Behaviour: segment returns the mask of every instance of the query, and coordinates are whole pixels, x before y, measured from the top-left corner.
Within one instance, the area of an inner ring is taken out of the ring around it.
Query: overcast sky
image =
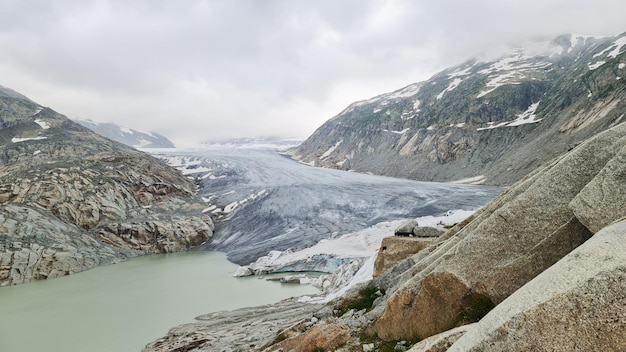
[[[428,78],[441,69],[504,46],[540,36],[551,37],[564,33],[614,35],[626,31],[626,2],[622,0],[492,0],[423,0],[390,1],[356,0],[171,0],[39,0],[0,0],[0,84],[11,88],[69,117],[116,123],[131,128],[162,133],[179,145],[201,140],[253,136],[305,137],[352,102],[369,98]]]

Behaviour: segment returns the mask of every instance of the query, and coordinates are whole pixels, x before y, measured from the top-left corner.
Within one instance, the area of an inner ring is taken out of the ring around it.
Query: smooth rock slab
[[[582,224],[583,224],[592,232],[596,232],[609,225],[616,219],[626,217],[626,145],[606,165],[590,183],[586,185],[576,197],[568,204]]]
[[[219,312],[203,315],[197,318],[198,322],[181,325],[170,330],[168,335],[147,345],[143,352],[190,351],[251,351],[260,350],[269,345],[277,338],[278,334],[297,324],[311,319],[314,313],[320,309],[321,305],[302,303],[294,299],[288,299],[275,304],[240,309],[232,311]]]
[[[495,308],[453,345],[449,352],[470,351],[626,351],[626,221],[622,221],[600,231],[585,243],[521,288]]]

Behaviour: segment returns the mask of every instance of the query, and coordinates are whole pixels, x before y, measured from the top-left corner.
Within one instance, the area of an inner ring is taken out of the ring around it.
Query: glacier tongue
[[[254,262],[248,265],[239,267],[233,276],[265,275],[273,273],[296,272],[323,272],[329,274],[310,277],[299,282],[314,285],[322,290],[320,296],[312,298],[303,298],[307,301],[318,302],[326,302],[343,294],[351,287],[359,283],[372,279],[374,262],[383,238],[393,235],[395,229],[406,220],[397,220],[379,223],[371,227],[335,238],[321,240],[314,246],[300,250],[271,251],[265,256],[259,258]],[[420,226],[441,227],[460,222],[475,212],[464,210],[452,210],[441,216],[423,216],[415,219]]]

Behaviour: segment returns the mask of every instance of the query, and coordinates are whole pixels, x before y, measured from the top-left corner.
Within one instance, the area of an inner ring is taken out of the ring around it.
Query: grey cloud
[[[459,0],[421,1],[365,0],[327,1],[184,0],[180,1],[148,0],[82,0],[40,1],[6,0],[0,7],[0,84],[9,86],[68,115],[116,122],[133,128],[156,131],[182,140],[259,135],[307,136],[317,126],[355,100],[367,98],[427,78],[438,70],[493,48],[538,36],[549,37],[568,32],[610,35],[626,30],[622,19],[626,4],[616,0],[582,1],[467,1]]]

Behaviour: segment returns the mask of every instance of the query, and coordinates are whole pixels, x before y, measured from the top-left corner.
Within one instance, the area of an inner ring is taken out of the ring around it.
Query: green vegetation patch
[[[496,306],[490,297],[484,294],[473,293],[467,296],[464,303],[464,308],[460,311],[455,320],[455,326],[458,326],[473,323],[478,321]]]
[[[346,298],[340,302],[337,308],[336,316],[341,316],[350,310],[355,309],[353,310],[357,311],[365,309],[367,311],[371,309],[375,300],[385,294],[385,291],[375,286],[367,286],[358,291],[358,295],[351,297]]]

